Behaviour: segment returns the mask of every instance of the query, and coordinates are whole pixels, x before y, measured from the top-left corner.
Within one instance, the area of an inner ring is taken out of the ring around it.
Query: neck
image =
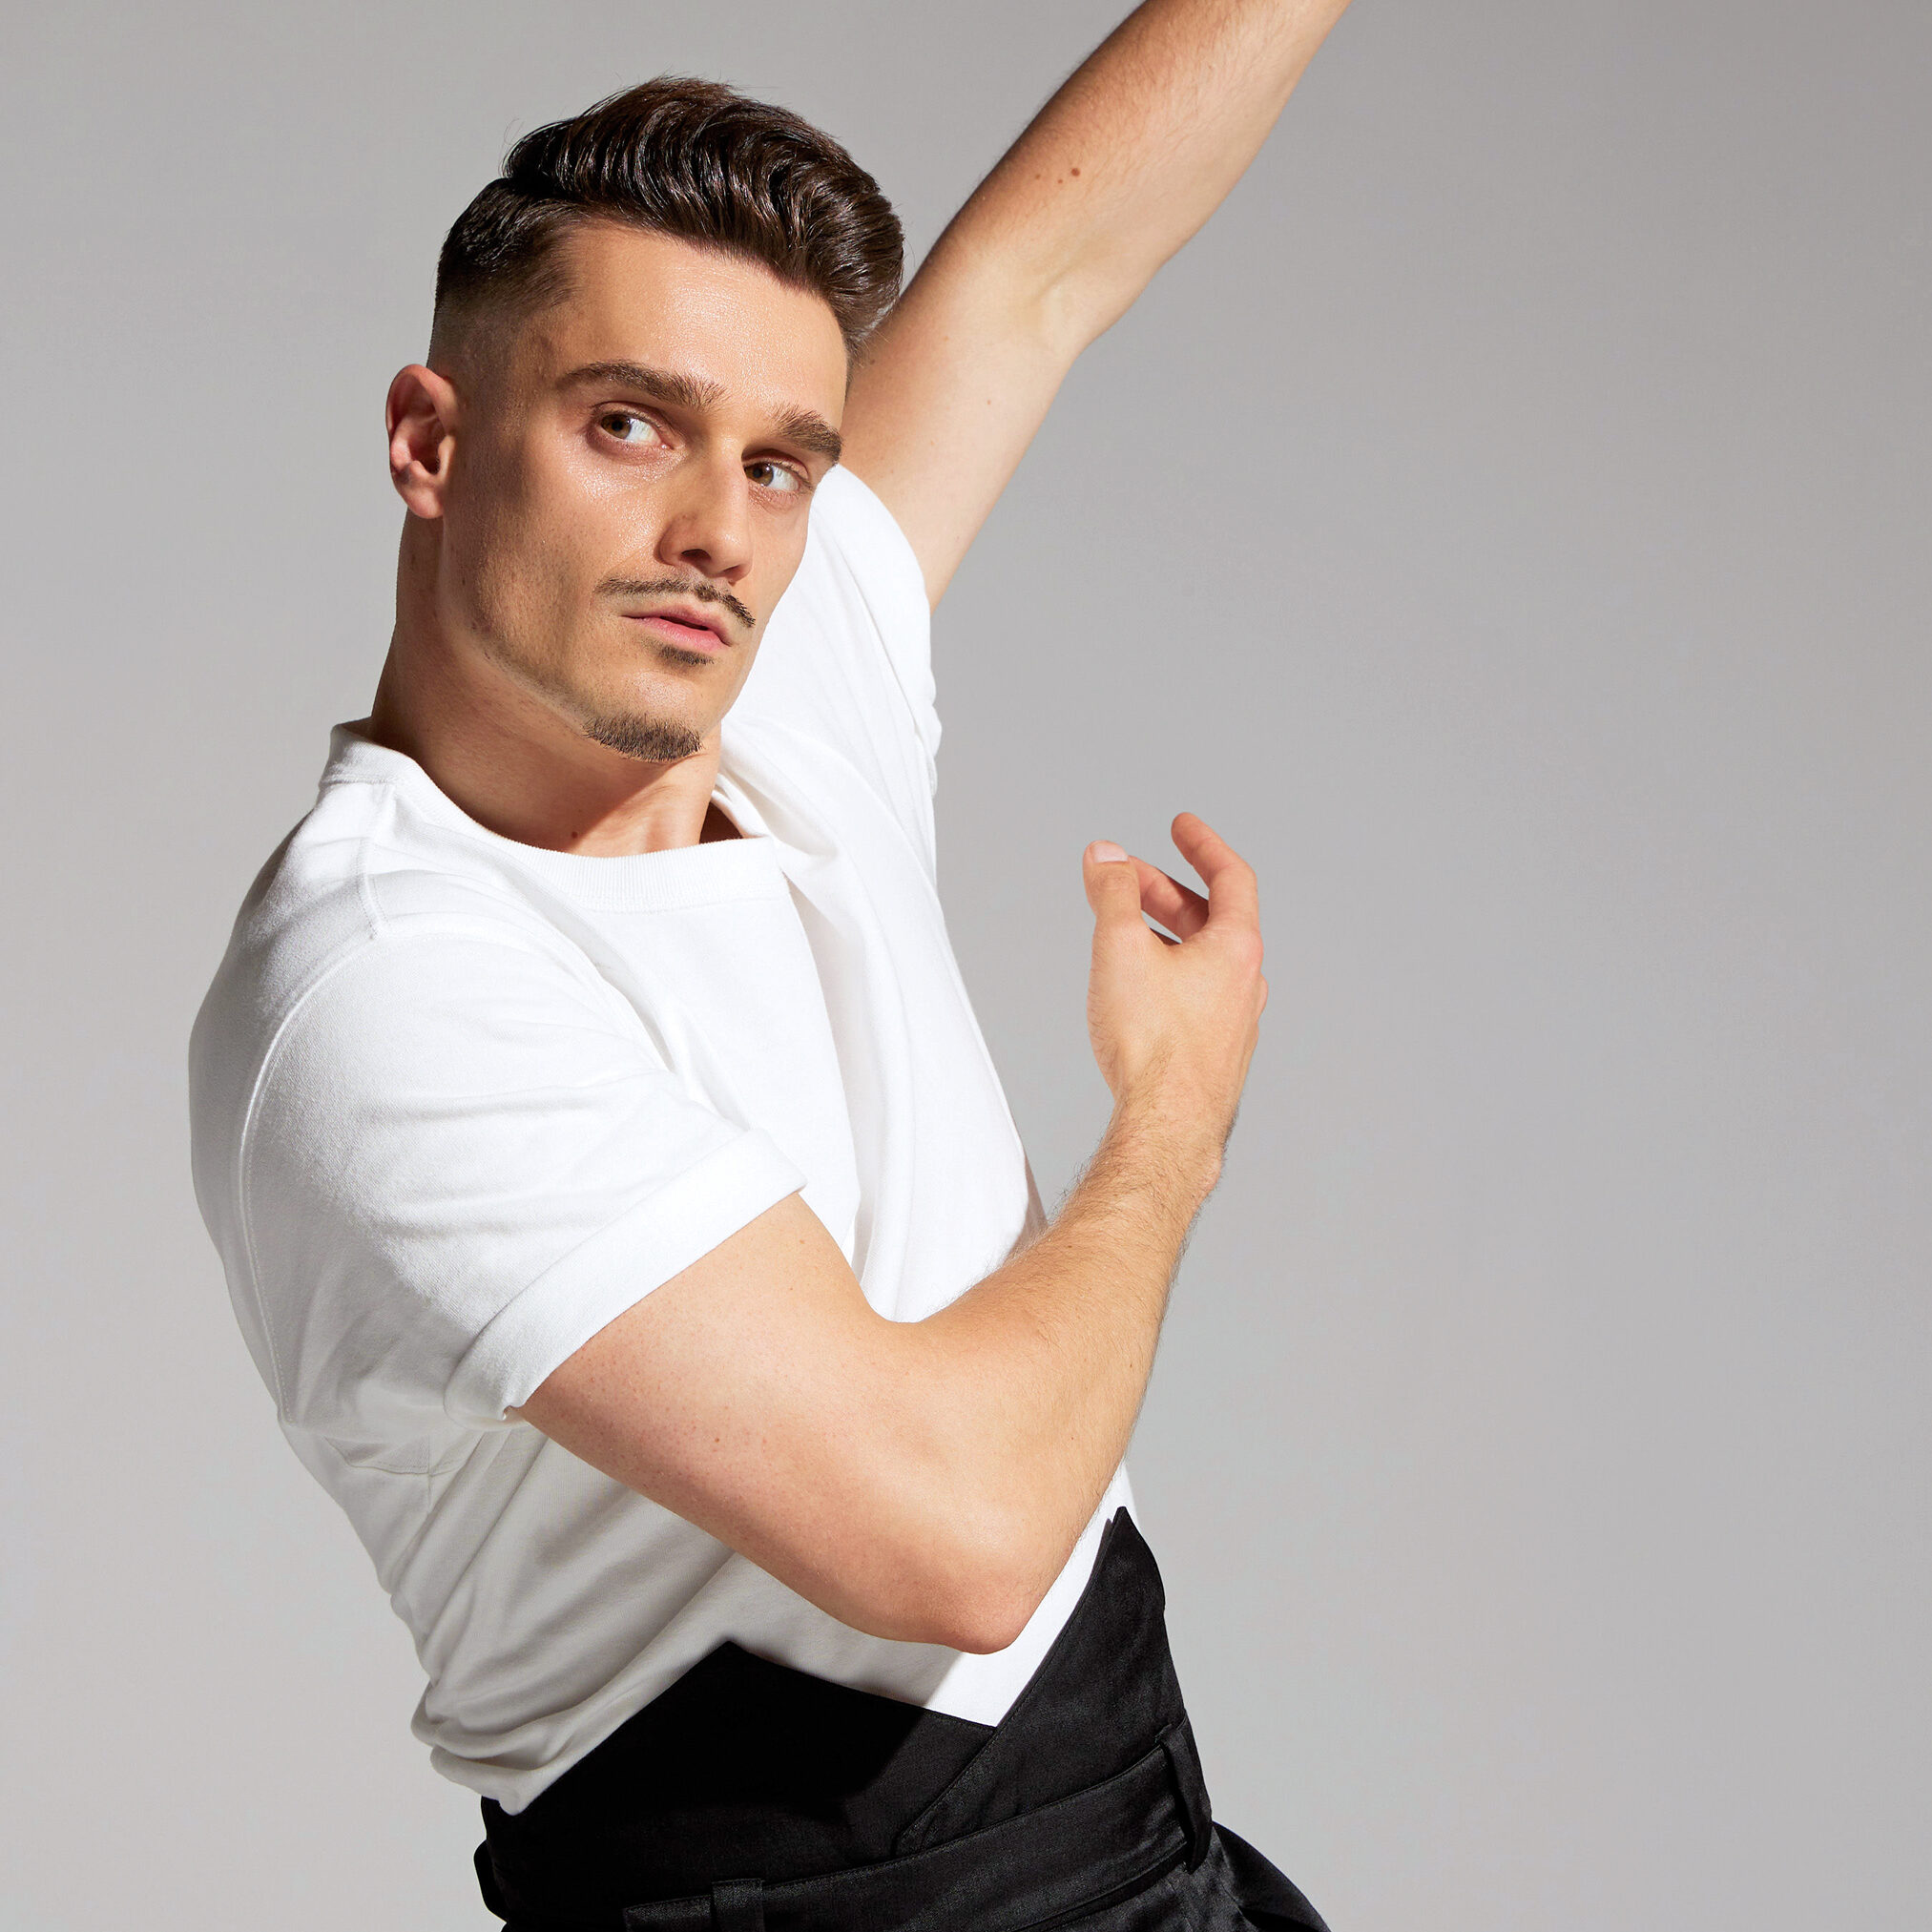
[[[719,761],[716,730],[693,758],[666,763],[640,762],[587,737],[480,650],[459,649],[443,628],[427,583],[411,584],[413,560],[405,534],[396,624],[366,727],[372,739],[412,757],[448,799],[469,817],[497,834],[538,848],[615,857],[672,849],[737,834],[729,820],[711,803]]]

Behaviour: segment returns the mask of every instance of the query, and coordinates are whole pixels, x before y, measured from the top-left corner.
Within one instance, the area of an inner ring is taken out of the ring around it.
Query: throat
[[[709,804],[700,835],[700,843],[740,839],[742,835],[737,826],[715,799]]]

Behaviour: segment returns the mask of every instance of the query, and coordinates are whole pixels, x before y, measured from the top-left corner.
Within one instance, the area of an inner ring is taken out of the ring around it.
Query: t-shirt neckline
[[[703,904],[780,896],[787,890],[776,840],[742,789],[721,768],[712,796],[738,826],[740,837],[651,853],[598,855],[556,851],[508,838],[475,821],[442,791],[420,762],[408,754],[368,737],[367,718],[341,721],[331,727],[328,756],[318,790],[343,783],[372,783],[392,786],[416,811],[488,850],[501,864],[532,877],[579,904],[601,909],[664,910]]]

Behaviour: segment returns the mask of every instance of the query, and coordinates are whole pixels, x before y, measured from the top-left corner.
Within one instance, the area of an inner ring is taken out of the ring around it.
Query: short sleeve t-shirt
[[[547,851],[495,835],[462,813],[416,761],[346,722],[334,727],[317,800],[251,886],[194,1029],[190,1071],[196,1190],[244,1335],[289,1442],[354,1523],[427,1674],[413,1726],[443,1774],[517,1811],[721,1640],[824,1677],[991,1724],[1003,1716],[1073,1607],[1109,1514],[1132,1498],[1119,1472],[1065,1569],[1016,1643],[988,1656],[876,1638],[842,1625],[710,1536],[506,1415],[605,1324],[790,1193],[802,1190],[883,1316],[917,1320],[951,1301],[1039,1230],[1040,1209],[1017,1135],[950,950],[936,887],[932,794],[937,737],[923,578],[903,532],[862,482],[835,468],[816,493],[806,551],[724,728],[717,798],[744,837],[654,854],[599,857]]]

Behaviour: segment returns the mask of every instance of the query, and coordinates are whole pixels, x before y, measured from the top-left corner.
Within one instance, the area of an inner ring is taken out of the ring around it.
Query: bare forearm
[[[941,1513],[956,1526],[964,1521],[983,1551],[972,1567],[1002,1579],[1012,1599],[1015,1629],[1057,1575],[1125,1453],[1144,1396],[1174,1271],[1190,1227],[1218,1171],[1218,1146],[1185,1141],[1144,1108],[1120,1109],[1081,1179],[1043,1238],[921,1325],[929,1421],[939,1427],[943,1448],[926,1466],[945,1471]]]
[[[1208,900],[1105,842],[1088,848],[1083,870],[1095,921],[1088,1023],[1097,1063],[1116,1099],[1111,1123],[1087,1174],[1043,1239],[924,1323],[911,1339],[922,1353],[913,1381],[926,1392],[919,1451],[906,1459],[939,1477],[928,1488],[935,1536],[960,1533],[952,1573],[973,1579],[981,1615],[997,1634],[1015,1633],[1058,1573],[1125,1450],[1146,1386],[1174,1267],[1194,1217],[1216,1178],[1267,995],[1253,872],[1199,821],[1180,815],[1174,836],[1211,885]],[[1164,945],[1145,923],[1152,917],[1179,937]]]
[[[847,464],[882,496],[911,540],[935,604],[1025,450],[1075,356],[1129,306],[1154,272],[1198,228],[1245,169],[1346,0],[1147,0],[1068,80],[949,224],[854,376],[843,425]]]
[[[961,211],[933,255],[934,265],[946,248],[999,251],[1018,295],[1043,304],[1043,323],[1070,337],[1070,354],[1116,320],[1159,266],[1197,230],[1251,163],[1306,66],[1348,4],[1346,0],[1146,0],[1070,77]]]

